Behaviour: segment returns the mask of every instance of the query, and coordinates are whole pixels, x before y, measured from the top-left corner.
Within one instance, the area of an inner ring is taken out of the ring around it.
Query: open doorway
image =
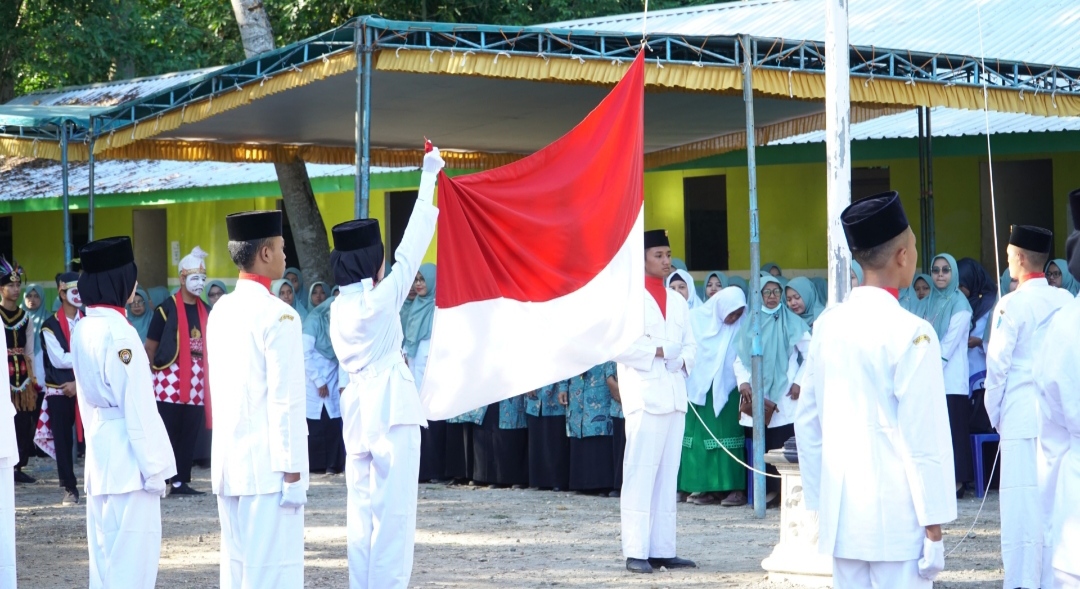
[[[168,271],[169,249],[167,241],[167,211],[163,209],[137,209],[132,211],[132,229],[134,255],[139,274],[139,282],[145,288],[168,285]]]
[[[688,269],[700,271],[729,269],[728,248],[726,186],[726,175],[711,175],[683,179],[686,261]]]
[[[1050,229],[1054,227],[1053,202],[1052,161],[1048,159],[1007,161],[994,162],[994,201],[996,208],[998,246],[996,254],[1001,268],[1006,268],[1006,248],[1012,225],[1033,225]],[[986,162],[981,162],[980,167],[982,250],[982,263],[992,274],[995,267],[994,227],[992,212],[989,170]]]
[[[388,230],[386,236],[388,240],[387,263],[391,265],[395,262],[395,252],[402,239],[416,201],[418,197],[418,191],[395,191],[386,193],[386,209]]]

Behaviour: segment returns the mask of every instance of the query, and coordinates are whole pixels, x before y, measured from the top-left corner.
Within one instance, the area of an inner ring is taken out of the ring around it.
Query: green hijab
[[[41,333],[41,328],[43,323],[51,314],[46,306],[45,301],[44,288],[37,284],[31,284],[27,286],[26,290],[23,294],[23,302],[21,306],[24,310],[29,318],[30,323],[33,325],[35,333]],[[25,295],[31,291],[37,292],[40,302],[37,309],[31,310],[26,306],[25,299]]]
[[[762,305],[761,328],[762,371],[765,397],[777,403],[790,389],[787,373],[790,355],[795,346],[810,329],[806,322],[788,308],[782,300],[776,310],[770,313]],[[738,335],[738,352],[741,362],[746,366],[750,366],[753,346],[750,321],[744,321]],[[763,290],[767,284],[774,284],[784,290],[778,279],[767,272],[761,272],[761,286]]]
[[[325,358],[336,362],[337,358],[333,347],[329,331],[331,311],[331,305],[336,297],[330,296],[321,304],[312,309],[308,314],[307,318],[303,320],[303,333],[314,338],[314,346],[317,352]]]
[[[713,271],[706,275],[705,279],[702,284],[702,289],[701,298],[703,301],[709,298],[705,296],[704,291],[705,287],[707,287],[709,281],[714,275],[719,279],[721,290],[729,285],[728,279],[724,273],[720,271]]]
[[[330,298],[331,294],[330,286],[324,282],[320,281],[316,281],[307,288],[307,295],[305,300],[306,306],[309,311],[309,313],[315,309],[318,305],[314,305],[312,302],[312,297],[315,286],[322,286],[325,294],[327,298]]]
[[[953,315],[962,312],[972,313],[971,308],[966,296],[959,290],[959,267],[954,257],[946,253],[935,256],[932,264],[940,259],[946,261],[951,269],[950,280],[946,288],[938,288],[931,278],[929,283],[930,287],[930,294],[921,301],[920,309],[922,317],[932,324],[938,336],[939,340],[944,339],[947,334]]]
[[[810,279],[818,295],[819,301],[822,305],[826,305],[828,298],[828,281],[824,278],[820,277],[816,277]]]
[[[1001,297],[1003,297],[1011,292],[1009,289],[1012,280],[1010,271],[1007,267],[1001,277],[1001,280],[999,286],[999,292]]]
[[[436,264],[427,263],[420,266],[419,272],[423,277],[427,286],[427,294],[423,297],[417,296],[409,307],[403,323],[404,341],[404,349],[408,357],[415,357],[420,343],[426,339],[430,339],[435,306]]]
[[[785,295],[784,299],[786,299],[786,288],[790,288],[796,291],[802,299],[805,305],[805,311],[798,316],[805,321],[811,328],[819,315],[824,311],[824,306],[820,300],[817,290],[813,282],[809,279],[805,277],[797,277],[790,280],[785,289]],[[786,305],[786,301],[782,304]]]
[[[147,334],[155,312],[155,307],[151,305],[149,293],[140,287],[136,289],[135,294],[143,298],[144,302],[144,311],[143,315],[137,317],[132,313],[130,303],[127,307],[127,318],[130,323],[137,331],[141,340],[145,343],[147,339]]]
[[[915,285],[917,281],[921,279],[925,281],[930,288],[931,294],[934,289],[934,283],[930,275],[918,273],[914,277],[910,288],[910,296],[905,307],[904,304],[904,294],[901,292],[901,305],[910,312],[920,317],[924,317],[930,297],[930,293],[920,301],[915,290]]]
[[[169,290],[167,287],[161,286],[156,287],[152,287],[146,290],[150,297],[150,300],[147,305],[150,310],[156,310],[157,307],[164,303],[164,301],[170,297]]]
[[[1047,264],[1047,269],[1051,263],[1056,266],[1061,272],[1062,276],[1062,285],[1060,288],[1064,289],[1071,293],[1074,297],[1080,292],[1080,282],[1069,271],[1066,259],[1055,259]]]
[[[288,283],[290,287],[292,286],[291,282],[284,278],[273,281],[271,284],[270,292],[276,297],[280,298],[280,291],[283,286]],[[294,301],[292,306],[296,310],[300,317],[301,321],[303,321],[307,318],[308,314],[307,310],[301,305],[297,305],[297,300],[299,299],[299,295],[294,291]]]
[[[739,276],[732,276],[728,278],[728,286],[735,286],[743,290],[744,294],[749,301],[749,284],[747,280]]]
[[[851,271],[855,274],[857,281],[858,286],[862,286],[865,285],[865,279],[863,270],[860,263],[853,259],[850,262],[850,267]]]
[[[300,269],[294,267],[290,267],[285,270],[285,272],[282,279],[287,279],[286,276],[291,273],[297,276],[298,285],[294,287],[295,294],[293,307],[298,309],[302,306],[307,311],[307,303],[300,294],[306,292],[303,275]]]
[[[687,266],[682,259],[673,257],[671,261],[671,266],[676,269],[686,271],[688,271]]]
[[[224,282],[220,280],[214,279],[207,282],[204,288],[202,295],[203,301],[209,304],[208,298],[211,289],[215,286],[219,287],[223,291],[223,295],[229,292],[228,288]]]
[[[778,272],[778,276],[773,278],[778,278],[782,277],[782,270],[779,265],[773,262],[769,262],[762,265],[760,271],[771,275],[771,270],[775,268]]]

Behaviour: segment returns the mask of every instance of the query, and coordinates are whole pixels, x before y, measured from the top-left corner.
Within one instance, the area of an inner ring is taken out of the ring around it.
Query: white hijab
[[[732,325],[726,325],[724,321],[728,315],[747,305],[745,295],[740,288],[732,286],[722,290],[690,312],[690,321],[697,344],[694,368],[687,379],[686,384],[689,401],[700,406],[705,405],[707,392],[713,390],[713,409],[717,418],[726,403],[730,392],[737,384],[733,369],[734,361],[738,353],[737,335],[746,314]]]
[[[689,295],[687,302],[688,306],[691,310],[701,307],[703,303],[697,293],[695,281],[689,272],[679,269],[675,269],[665,280],[665,288],[670,288],[672,278],[677,275],[683,279],[687,286]]]

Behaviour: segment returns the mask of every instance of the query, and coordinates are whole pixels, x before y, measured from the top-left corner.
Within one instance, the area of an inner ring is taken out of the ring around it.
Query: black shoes
[[[65,494],[62,500],[62,505],[66,506],[79,504],[79,494],[77,488],[71,487],[65,489]]]
[[[663,567],[669,570],[673,569],[688,568],[696,568],[697,566],[693,561],[677,557],[672,557],[670,558],[652,558],[648,559],[648,563],[655,568]]]
[[[32,484],[37,482],[36,479],[25,473],[20,470],[14,470],[14,482],[24,484]]]
[[[627,558],[626,563],[626,569],[633,573],[638,573],[649,574],[653,573],[653,568],[649,561],[641,559]]]
[[[170,491],[170,495],[179,495],[194,496],[205,495],[205,492],[194,490],[186,483],[181,483],[180,486],[171,486]]]

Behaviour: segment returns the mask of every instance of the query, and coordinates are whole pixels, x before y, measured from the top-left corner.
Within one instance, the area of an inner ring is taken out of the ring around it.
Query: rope
[[[726,454],[743,467],[755,473],[761,474],[767,477],[775,478],[779,479],[782,476],[758,470],[742,461],[726,448],[709,428],[705,423],[692,402],[688,402],[688,406],[693,412],[701,424],[705,429],[709,435]]]
[[[1000,454],[1000,442],[997,450],[992,468],[986,482],[986,488],[984,489],[983,498],[979,509],[971,526],[957,544],[946,554],[946,558],[950,557],[959,547],[970,536],[974,529],[983,510],[989,491]]]

